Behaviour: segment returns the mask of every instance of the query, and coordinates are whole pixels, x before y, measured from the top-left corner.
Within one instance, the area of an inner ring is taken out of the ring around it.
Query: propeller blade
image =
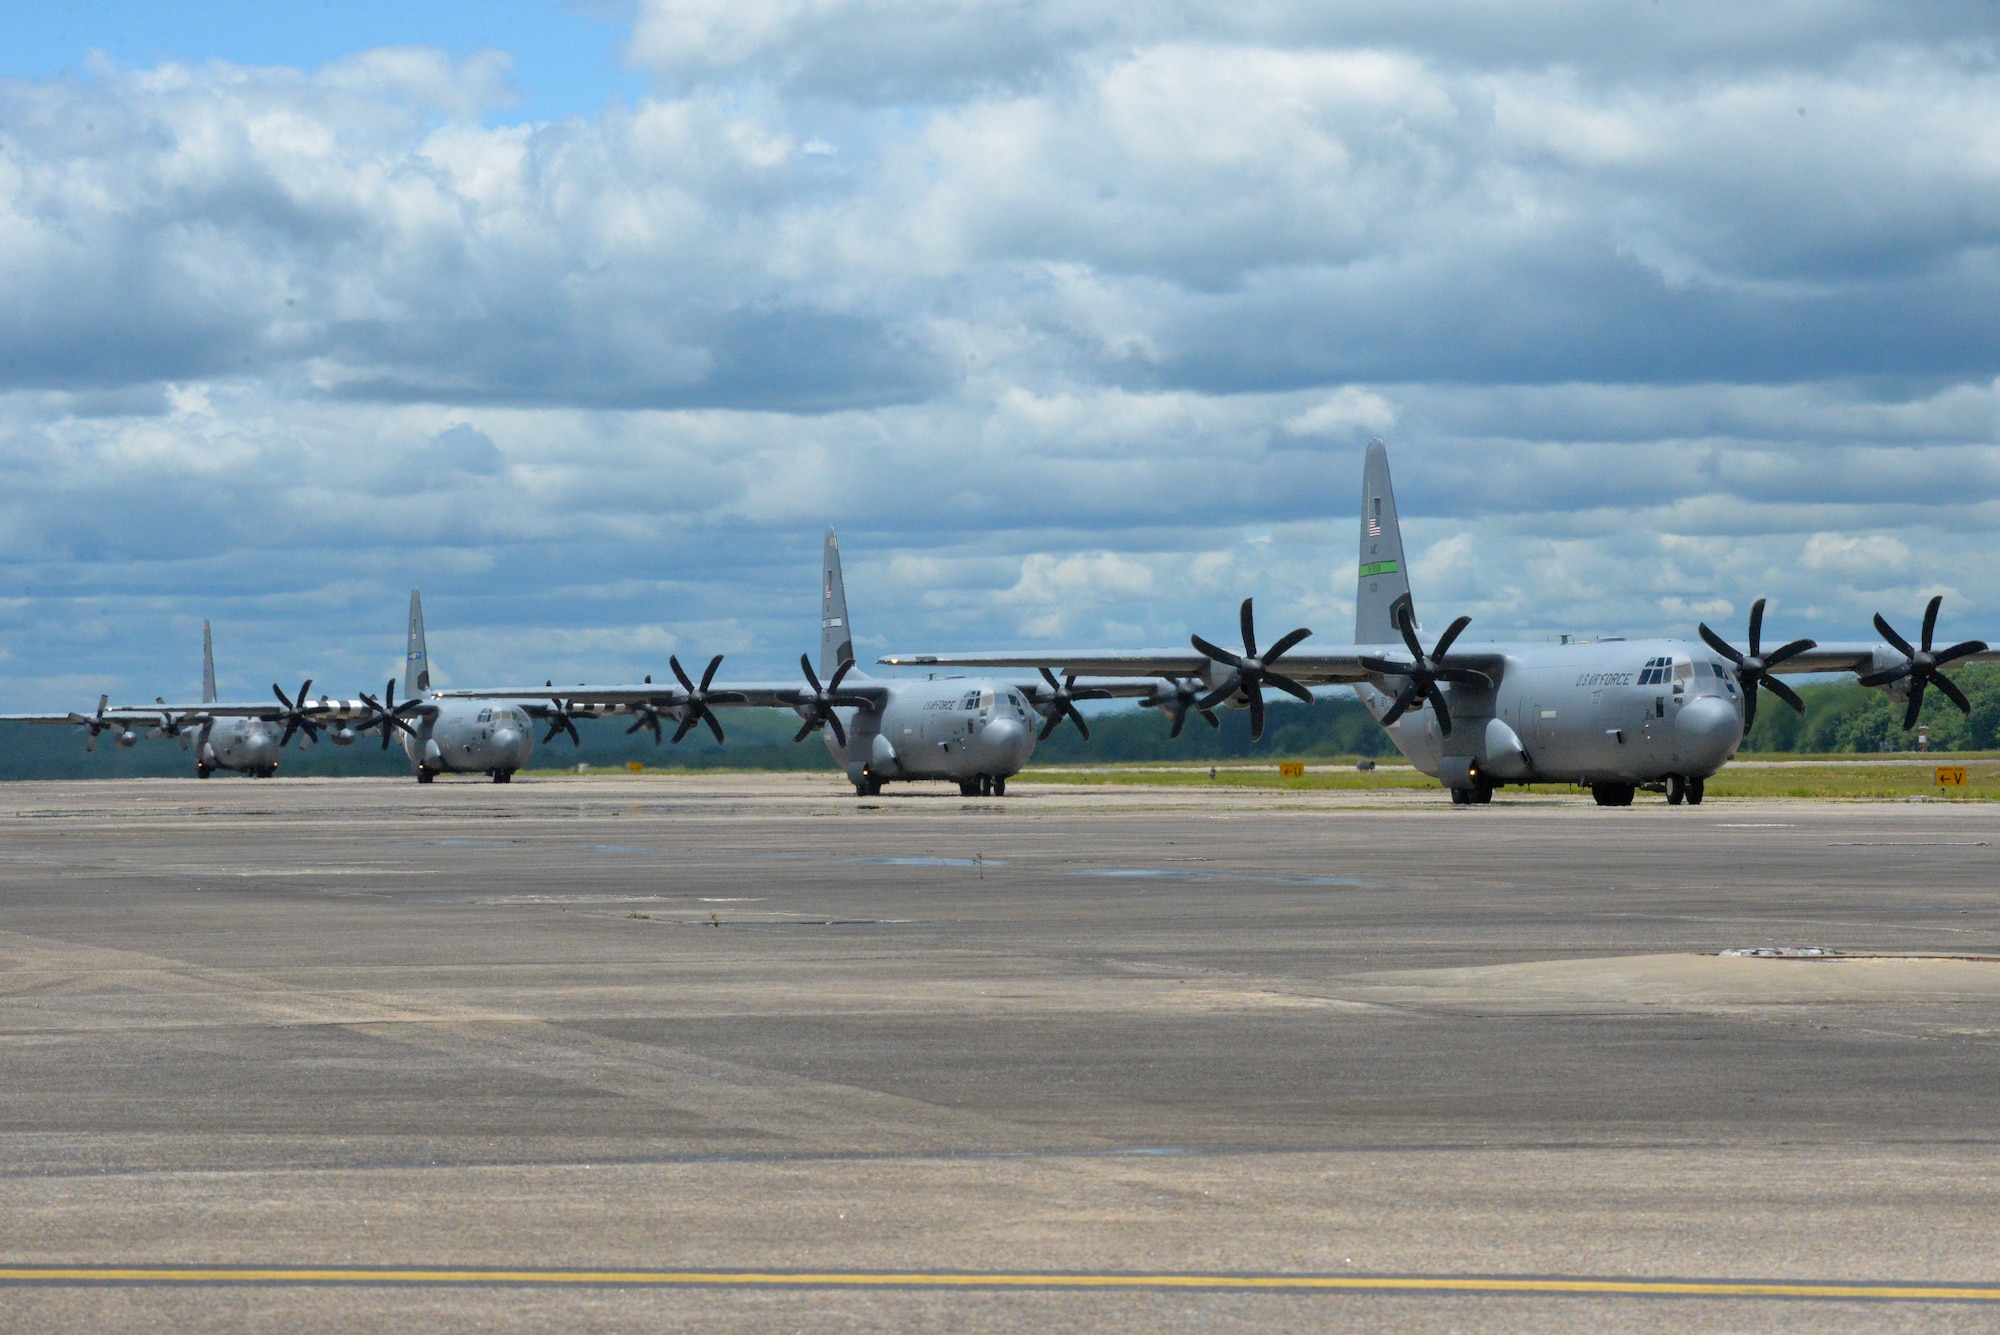
[[[1088,741],[1090,734],[1089,729],[1083,715],[1073,705],[1065,706],[1065,714],[1075,726],[1084,739]]]
[[[1787,684],[1775,678],[1765,678],[1760,683],[1761,687],[1783,702],[1802,717],[1806,712],[1805,702]]]
[[[1398,696],[1379,721],[1385,727],[1394,724],[1416,701],[1420,692],[1413,681]]]
[[[672,739],[673,744],[680,744],[689,731],[695,727],[700,716],[695,713],[689,713],[681,719]]]
[[[713,734],[717,743],[722,744],[726,740],[724,731],[715,715],[704,707],[701,712],[701,717]],[[719,656],[715,662],[720,661]]]
[[[1908,732],[1916,726],[1921,712],[1926,683],[1926,678],[1920,675],[1914,677],[1911,688],[1902,730]]]
[[[1053,672],[1048,667],[1040,667],[1038,670],[1052,692],[1061,690],[1061,684]]]
[[[1907,640],[1900,636],[1881,614],[1877,613],[1874,617],[1874,625],[1887,641],[1907,657],[1913,657],[1916,651]]]
[[[837,745],[844,749],[847,745],[847,734],[838,716],[830,712],[827,716],[827,725],[833,730]]]
[[[829,692],[837,692],[843,680],[855,667],[855,662],[851,659],[843,659],[837,666],[827,688]]]
[[[703,674],[700,685],[702,691],[706,693],[723,659],[723,655],[716,655],[711,660]]]
[[[1987,642],[1976,640],[1969,640],[1954,645],[1949,648],[1935,653],[1934,658],[1935,664],[1940,667],[1960,658],[1987,651],[1988,647]]]
[[[1704,623],[1698,626],[1698,634],[1710,647],[1734,664],[1740,664],[1745,656],[1718,635]]]
[[[1442,660],[1458,637],[1469,625],[1472,619],[1468,616],[1461,616],[1453,621],[1436,643],[1430,655],[1433,661]]]
[[[1425,657],[1422,646],[1416,634],[1412,610],[1407,602],[1397,608],[1397,626],[1414,660],[1422,661]]]
[[[820,725],[816,719],[809,718],[805,720],[793,740],[795,745],[803,742],[818,729]]]
[[[1219,717],[1212,709],[1199,708],[1198,712],[1207,722],[1211,728],[1219,729],[1220,725]]]
[[[1434,682],[1429,682],[1426,693],[1434,710],[1441,735],[1447,737],[1452,733],[1452,720],[1448,704],[1442,692]]]
[[[1875,687],[1887,685],[1910,675],[1912,668],[1910,664],[1906,663],[1882,671],[1864,675],[1857,678],[1857,684],[1866,687]]]
[[[694,684],[680,664],[675,656],[670,655],[670,668],[682,685],[685,691],[691,696],[696,693]]]
[[[1282,690],[1309,705],[1313,703],[1314,698],[1309,690],[1294,680],[1281,674],[1266,672],[1264,676],[1264,683]]]
[[[1789,643],[1763,657],[1767,669],[1771,668],[1818,646],[1815,640],[1801,639]]]
[[[1957,686],[1942,674],[1932,677],[1931,682],[1963,713],[1969,716],[1971,709],[1969,700]]]
[[[1241,667],[1242,660],[1238,655],[1222,649],[1197,635],[1192,635],[1190,639],[1191,645],[1207,657],[1233,667]]]
[[[1374,657],[1364,656],[1359,659],[1360,665],[1366,670],[1377,675],[1390,676],[1407,676],[1415,665],[1395,662]]]
[[[1755,679],[1743,682],[1743,718],[1742,733],[1746,739],[1754,726],[1757,712],[1758,684]]]
[[[1171,714],[1172,724],[1170,731],[1170,739],[1177,739],[1184,727],[1188,710],[1184,708]]]
[[[1252,740],[1260,739],[1264,731],[1265,717],[1265,708],[1261,689],[1253,687],[1249,694],[1249,708],[1251,727]]]
[[[1246,598],[1240,606],[1240,625],[1245,655],[1249,657],[1257,657],[1254,627],[1253,602],[1252,598]]]
[[[1197,702],[1196,708],[1206,711],[1227,700],[1237,693],[1241,686],[1242,680],[1240,673],[1233,673],[1222,686],[1212,691]]]
[[[1059,712],[1053,712],[1045,718],[1044,725],[1038,736],[1038,741],[1046,741],[1061,722],[1063,715]]]
[[[1748,627],[1748,641],[1750,648],[1750,656],[1755,657],[1760,656],[1761,631],[1766,603],[1766,599],[1760,597],[1754,601],[1750,611]]]
[[[815,694],[821,693],[823,689],[821,682],[811,664],[810,657],[802,652],[800,659],[802,671]],[[838,682],[838,673],[834,679]]]
[[[1942,601],[1942,595],[1934,595],[1927,606],[1922,625],[1921,647],[1926,653],[1931,650],[1935,628]]]
[[[1268,665],[1276,661],[1302,641],[1310,637],[1312,633],[1310,629],[1301,627],[1288,633],[1271,646],[1263,656],[1263,661]]]

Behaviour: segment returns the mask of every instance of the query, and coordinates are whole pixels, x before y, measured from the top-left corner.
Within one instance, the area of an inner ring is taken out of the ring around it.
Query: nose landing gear
[[[961,795],[967,797],[1004,797],[1006,792],[1006,780],[1004,776],[980,775],[973,778],[959,781]]]

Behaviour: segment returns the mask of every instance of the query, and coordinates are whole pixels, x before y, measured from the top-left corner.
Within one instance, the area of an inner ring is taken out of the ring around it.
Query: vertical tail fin
[[[413,587],[410,598],[407,649],[403,688],[404,697],[418,696],[430,690],[431,676],[426,650],[424,625],[419,591]]]
[[[217,701],[217,693],[210,623],[205,619],[203,635],[203,658],[202,703],[213,703]]]
[[[825,676],[830,676],[843,661],[851,660],[854,654],[851,630],[849,623],[837,537],[834,529],[830,525],[826,532],[823,553],[822,639],[820,671]]]
[[[1411,604],[1411,594],[1385,445],[1377,439],[1367,447],[1364,469],[1356,607],[1355,644],[1397,644],[1401,637],[1397,624],[1398,607]]]

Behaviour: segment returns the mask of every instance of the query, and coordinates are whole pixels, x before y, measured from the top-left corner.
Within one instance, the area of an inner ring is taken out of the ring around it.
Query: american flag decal
[[[1372,538],[1381,536],[1381,498],[1371,498],[1371,503],[1366,519],[1367,535]]]

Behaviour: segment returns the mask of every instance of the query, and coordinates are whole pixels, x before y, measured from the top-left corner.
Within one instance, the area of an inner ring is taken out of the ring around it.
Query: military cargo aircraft
[[[723,657],[713,657],[697,682],[674,657],[669,664],[679,686],[661,683],[563,688],[567,706],[580,717],[611,713],[634,717],[627,734],[649,729],[659,743],[665,718],[675,720],[674,743],[704,724],[720,743],[726,734],[714,710],[723,707],[790,708],[801,720],[795,743],[817,734],[860,796],[878,796],[887,782],[955,781],[964,795],[1005,796],[1007,781],[1027,763],[1035,744],[1067,720],[1088,737],[1088,724],[1075,702],[1116,697],[1178,700],[1171,687],[1130,681],[1082,682],[1043,671],[1038,679],[1020,681],[987,677],[869,678],[856,670],[837,536],[829,527],[823,546],[820,666],[816,672],[809,654],[800,655],[802,681],[713,684]],[[442,691],[441,701],[530,701],[548,689],[524,688]]]
[[[1482,804],[1506,784],[1569,783],[1589,787],[1600,806],[1627,806],[1640,788],[1663,790],[1670,804],[1702,802],[1706,780],[1733,757],[1754,720],[1760,691],[1803,713],[1803,703],[1778,675],[1846,672],[1906,703],[1904,730],[1914,728],[1926,690],[1933,686],[1963,711],[1970,703],[1941,670],[1948,664],[2000,658],[1980,639],[1933,647],[1942,597],[1930,599],[1914,646],[1878,614],[1873,621],[1883,640],[1821,644],[1804,638],[1767,650],[1763,646],[1764,599],[1751,606],[1745,647],[1740,649],[1703,624],[1697,640],[1601,638],[1553,643],[1462,643],[1469,617],[1457,617],[1426,649],[1412,599],[1386,451],[1379,440],[1368,447],[1364,464],[1354,647],[1295,653],[1310,631],[1295,630],[1259,652],[1249,598],[1241,604],[1241,654],[1192,636],[1189,650],[995,651],[893,654],[879,661],[903,667],[1033,669],[1108,677],[1158,677],[1180,687],[1160,708],[1180,712],[1226,705],[1250,710],[1253,735],[1261,735],[1267,687],[1310,701],[1311,686],[1350,685],[1410,762],[1448,787],[1457,803]]]
[[[276,772],[279,751],[298,735],[303,745],[324,733],[335,745],[350,745],[369,732],[376,733],[383,750],[399,739],[419,782],[430,783],[440,772],[483,773],[504,784],[529,758],[533,745],[531,717],[551,720],[550,737],[566,730],[576,739],[573,716],[558,698],[536,707],[486,706],[445,699],[431,690],[420,593],[411,590],[402,701],[397,701],[395,679],[390,677],[380,697],[364,693],[351,699],[312,698],[310,678],[291,696],[274,683],[272,702],[216,702],[212,657],[205,632],[204,700],[200,703],[108,707],[101,699],[96,715],[14,716],[17,721],[71,722],[86,729],[88,749],[100,731],[111,728],[122,746],[137,740],[134,729],[152,722],[155,735],[195,735],[198,775],[205,778],[217,768],[238,769],[267,778]]]
[[[206,779],[220,768],[263,778],[275,776],[282,746],[293,733],[281,718],[272,722],[270,706],[218,703],[211,628],[205,620],[203,630],[203,694],[199,705],[170,705],[161,698],[151,706],[109,706],[108,697],[101,697],[94,714],[0,715],[0,722],[77,725],[85,732],[85,750],[92,750],[100,734],[109,730],[118,746],[130,747],[144,736],[177,740],[184,750],[192,750],[197,776]]]

